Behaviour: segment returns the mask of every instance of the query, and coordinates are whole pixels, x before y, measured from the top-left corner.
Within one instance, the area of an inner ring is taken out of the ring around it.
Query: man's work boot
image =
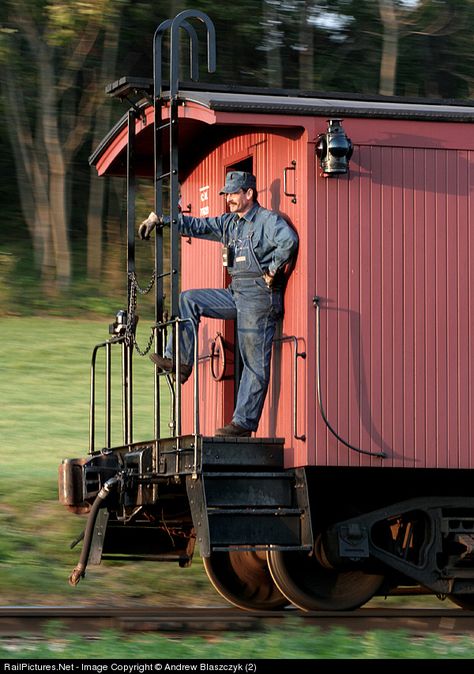
[[[242,427],[238,425],[231,421],[230,423],[221,428],[217,429],[214,436],[221,437],[249,437],[251,434],[251,430]]]
[[[157,354],[151,354],[150,359],[164,372],[174,375],[175,369],[175,365],[170,358],[163,357]],[[187,381],[190,376],[192,372],[192,366],[182,363],[180,366],[180,381],[182,385]]]

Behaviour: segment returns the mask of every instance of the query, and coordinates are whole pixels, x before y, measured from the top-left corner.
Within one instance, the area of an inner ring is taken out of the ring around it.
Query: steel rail
[[[449,607],[442,609],[392,609],[364,608],[354,611],[303,612],[293,608],[277,611],[251,611],[247,612],[232,608],[197,608],[149,607],[140,609],[127,607],[35,607],[17,606],[13,607],[0,607],[0,637],[15,636],[22,634],[42,634],[45,627],[51,620],[78,633],[96,635],[102,629],[114,629],[124,632],[161,632],[185,635],[207,632],[252,631],[278,625],[290,617],[298,617],[308,624],[327,630],[343,627],[352,632],[360,633],[372,630],[400,630],[421,635],[429,633],[452,635],[472,634],[474,627],[474,612]]]

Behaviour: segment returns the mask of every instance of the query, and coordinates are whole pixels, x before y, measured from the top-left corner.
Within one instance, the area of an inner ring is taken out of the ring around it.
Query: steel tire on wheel
[[[360,570],[344,570],[326,569],[320,564],[315,556],[302,552],[269,551],[267,555],[268,565],[273,578],[278,588],[291,603],[303,610],[331,610],[335,611],[352,610],[364,604],[371,599],[381,586],[384,579],[382,575],[364,573]]]
[[[213,552],[210,557],[203,559],[204,567],[208,577],[214,587],[227,601],[244,610],[276,610],[288,605],[288,601],[277,588],[268,569],[265,554],[251,551],[234,551],[230,552]]]

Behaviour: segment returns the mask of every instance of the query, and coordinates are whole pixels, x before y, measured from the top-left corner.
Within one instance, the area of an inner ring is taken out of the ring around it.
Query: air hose
[[[374,452],[362,449],[355,446],[344,440],[330,424],[327,418],[322,398],[321,383],[320,350],[320,298],[317,296],[313,298],[313,303],[316,309],[316,325],[317,331],[316,342],[317,354],[316,352],[317,370],[317,395],[318,403],[323,420],[329,430],[336,438],[340,442],[349,449],[360,454],[382,458],[386,458],[387,456],[385,452]]]
[[[98,514],[100,508],[110,495],[112,491],[120,481],[120,477],[117,475],[107,481],[100,490],[95,499],[90,510],[84,534],[84,541],[79,561],[69,577],[69,584],[73,586],[77,585],[82,577],[84,577],[90,553],[94,528]]]

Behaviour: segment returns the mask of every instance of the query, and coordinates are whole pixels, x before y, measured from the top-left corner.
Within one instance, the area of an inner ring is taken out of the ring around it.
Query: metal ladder
[[[173,387],[168,376],[172,405],[172,429],[174,437],[181,435],[181,387],[179,383],[179,329],[181,320],[179,316],[179,270],[180,266],[178,221],[180,193],[179,186],[178,120],[179,100],[179,47],[180,29],[184,29],[189,36],[190,50],[190,78],[195,81],[199,79],[198,56],[198,36],[188,19],[197,19],[205,24],[207,32],[207,72],[214,72],[216,67],[216,45],[214,24],[206,14],[198,10],[184,10],[173,19],[163,21],[155,31],[153,47],[154,161],[154,210],[159,216],[163,213],[165,189],[169,189],[170,227],[170,255],[168,272],[164,268],[164,253],[163,228],[157,227],[155,242],[155,353],[162,355],[164,346],[163,341],[167,328],[172,328],[176,366],[175,380],[179,385]],[[164,95],[162,77],[162,58],[163,36],[170,29],[170,59],[169,98]],[[159,438],[161,420],[160,373],[155,370],[155,436]],[[195,409],[194,432],[197,436],[199,429],[197,358],[197,340],[195,335],[194,373],[194,405]],[[163,278],[170,275],[170,319],[165,321]],[[168,133],[169,167],[164,166],[163,158],[165,141],[163,132]],[[163,113],[167,107],[168,115],[165,120]]]
[[[111,409],[110,348],[112,344],[120,344],[122,349],[123,435],[123,445],[131,445],[133,441],[133,352],[135,347],[141,355],[147,354],[154,341],[155,353],[163,354],[163,338],[168,327],[173,330],[176,347],[175,352],[177,364],[179,361],[179,281],[179,236],[178,227],[179,205],[178,129],[179,89],[179,45],[180,29],[184,29],[190,39],[190,68],[191,80],[199,80],[197,32],[187,19],[197,19],[205,24],[207,32],[207,70],[214,73],[216,61],[215,29],[210,17],[198,10],[185,10],[172,19],[163,21],[155,32],[153,44],[153,99],[150,94],[150,82],[142,78],[124,78],[106,87],[107,93],[131,104],[127,116],[126,185],[127,193],[126,217],[127,231],[127,311],[119,311],[110,331],[114,336],[94,348],[91,365],[91,379],[89,453],[93,454],[95,450],[95,407],[96,361],[98,350],[104,348],[106,352],[106,387],[105,446],[111,448]],[[135,248],[136,224],[136,192],[135,141],[137,120],[144,117],[143,109],[127,97],[130,91],[148,98],[154,108],[154,212],[161,215],[163,211],[165,190],[170,189],[170,257],[167,270],[164,265],[163,228],[157,227],[155,239],[155,262],[152,278],[145,290],[139,287],[136,276]],[[136,327],[135,309],[137,292],[146,293],[155,285],[155,322],[148,345],[144,352],[140,351],[135,339]],[[172,403],[172,430],[175,437],[181,435],[181,386],[174,387],[169,376],[168,381]],[[170,29],[170,77],[169,96],[163,91],[162,72],[162,59],[163,35]],[[154,394],[154,417],[155,439],[160,437],[161,417],[160,373],[155,369]],[[171,295],[170,309],[171,319],[164,319],[164,278],[170,275]],[[195,367],[194,388],[194,403],[195,409],[194,432],[197,437],[199,424],[197,367]],[[165,147],[163,136],[168,131],[169,165],[165,171],[163,158]],[[197,363],[197,339],[195,339],[195,366]],[[167,120],[163,114],[164,109],[168,110]]]

